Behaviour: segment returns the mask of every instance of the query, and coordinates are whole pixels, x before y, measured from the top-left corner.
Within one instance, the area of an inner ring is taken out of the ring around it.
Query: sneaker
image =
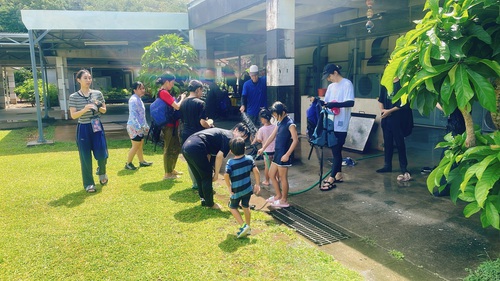
[[[410,181],[412,179],[410,173],[406,172],[403,174],[401,174],[397,176],[397,180],[399,181],[406,182]]]
[[[152,162],[148,162],[144,161],[145,162],[140,162],[140,167],[147,167],[152,165],[153,163]]]
[[[132,164],[134,163],[127,163],[124,168],[127,170],[137,170],[137,168]]]
[[[250,234],[251,229],[250,228],[247,224],[243,224],[243,225],[239,230],[237,233],[237,238],[241,238],[246,236]]]

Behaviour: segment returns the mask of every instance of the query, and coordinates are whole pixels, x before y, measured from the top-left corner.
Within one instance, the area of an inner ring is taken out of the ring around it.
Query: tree
[[[497,114],[500,100],[499,90],[495,91],[493,81],[500,76],[500,0],[427,0],[423,9],[428,11],[422,20],[416,22],[416,27],[398,39],[389,63],[382,76],[382,84],[391,92],[393,88],[393,77],[399,77],[403,88],[394,95],[393,100],[401,100],[403,104],[408,102],[422,114],[427,115],[439,103],[447,116],[458,108],[464,117],[466,125],[466,131],[463,136],[453,138],[450,134],[437,146],[447,148],[444,158],[428,177],[427,184],[430,191],[437,185],[441,191],[448,183],[451,188],[451,198],[455,203],[458,198],[470,203],[464,208],[464,215],[468,217],[477,212],[481,212],[481,220],[483,227],[491,226],[500,230],[500,173],[500,134],[498,130],[491,134],[481,134],[474,126],[470,112],[473,103],[478,102],[484,109]],[[445,184],[440,184],[443,176],[447,179]]]
[[[168,34],[160,37],[160,39],[152,43],[151,45],[144,48],[145,52],[141,59],[141,65],[140,78],[148,88],[153,89],[155,88],[154,83],[157,77],[167,71],[174,73],[181,80],[186,80],[190,77],[197,74],[192,67],[198,65],[198,59],[197,54],[193,47],[187,43],[184,42],[183,38],[175,34]]]

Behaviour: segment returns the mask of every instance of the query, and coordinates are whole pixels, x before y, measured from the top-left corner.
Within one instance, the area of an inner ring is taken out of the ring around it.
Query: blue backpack
[[[333,113],[328,110],[327,108],[323,108],[320,112],[318,120],[311,137],[309,141],[312,145],[316,145],[322,147],[326,146],[328,147],[332,147],[337,144],[337,139],[334,133],[334,122],[333,117],[334,117]]]
[[[180,119],[180,111],[176,110],[172,107],[159,98],[155,98],[157,99],[150,105],[150,111],[151,119],[156,126],[162,127],[169,123],[173,123]]]

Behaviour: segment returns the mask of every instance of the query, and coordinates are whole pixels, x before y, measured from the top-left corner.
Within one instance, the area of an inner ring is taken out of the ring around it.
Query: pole
[[[43,130],[41,116],[40,100],[38,86],[38,81],[35,56],[34,41],[33,32],[30,28],[30,30],[28,30],[29,40],[30,54],[32,70],[34,82],[35,101],[36,101],[37,114],[38,132],[39,132],[38,143],[45,143],[46,141],[43,135]]]

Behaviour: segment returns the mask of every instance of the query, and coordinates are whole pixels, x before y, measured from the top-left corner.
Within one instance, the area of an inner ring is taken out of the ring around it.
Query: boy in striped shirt
[[[241,238],[251,234],[250,221],[251,215],[249,205],[250,198],[253,193],[258,194],[260,191],[260,174],[252,157],[244,154],[245,150],[245,140],[239,136],[230,140],[229,145],[231,152],[235,155],[233,159],[228,160],[224,177],[225,181],[230,193],[230,198],[229,207],[232,214],[241,227],[237,233],[237,238]],[[238,209],[240,202],[245,216],[245,220],[244,222]],[[252,189],[252,185],[250,175],[251,172],[253,172],[255,183]]]

